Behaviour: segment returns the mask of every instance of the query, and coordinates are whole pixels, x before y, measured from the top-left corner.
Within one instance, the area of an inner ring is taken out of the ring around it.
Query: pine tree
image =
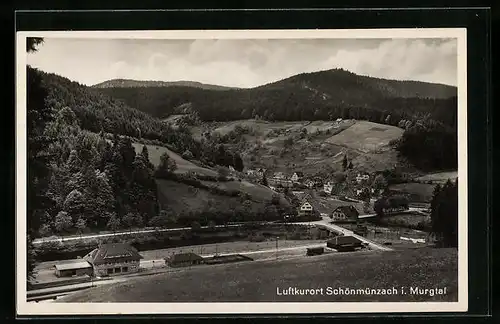
[[[87,228],[86,221],[80,216],[77,220],[75,226],[77,229],[77,233],[81,235],[85,230]]]
[[[160,163],[157,170],[163,173],[165,172],[168,173],[173,173],[177,168],[176,162],[175,162],[166,152],[161,155],[160,159]]]
[[[262,185],[267,186],[268,186],[268,182],[265,174],[262,175],[261,183]]]
[[[431,217],[432,231],[437,237],[441,244],[448,247],[458,247],[458,187],[456,183],[454,185],[449,179],[443,187],[437,185],[434,190],[431,204]]]
[[[149,153],[148,149],[146,145],[144,145],[141,152],[141,155],[146,164],[149,169],[154,170],[154,167],[152,163],[150,162]]]
[[[68,212],[62,211],[60,211],[56,216],[54,220],[54,226],[57,232],[59,233],[63,233],[68,231],[72,227],[73,223],[72,219]]]
[[[115,233],[120,227],[121,225],[121,223],[115,213],[111,214],[107,224],[107,227]]]
[[[343,171],[346,171],[348,166],[348,161],[347,154],[344,154],[343,160],[342,163]]]
[[[69,193],[64,202],[63,206],[63,210],[72,218],[76,219],[85,213],[85,207],[86,201],[83,195],[79,190],[75,189]]]
[[[41,237],[47,237],[51,235],[52,231],[50,225],[46,223],[41,226],[38,232]]]
[[[114,212],[115,208],[115,197],[113,194],[113,190],[109,182],[106,172],[101,172],[96,175],[97,182],[96,186],[98,189],[93,199],[95,214],[98,217],[94,221],[93,225],[99,228],[105,226],[109,220],[110,213]]]
[[[122,221],[124,225],[125,226],[131,231],[133,226],[136,221],[136,216],[134,213],[130,212],[123,217]]]

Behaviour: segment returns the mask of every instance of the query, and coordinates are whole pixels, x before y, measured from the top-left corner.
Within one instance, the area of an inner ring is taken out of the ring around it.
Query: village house
[[[204,259],[200,256],[194,253],[190,252],[186,253],[184,253],[174,254],[164,259],[166,264],[167,265],[171,267],[183,267],[202,264]]]
[[[291,177],[291,181],[296,182],[300,182],[302,179],[304,175],[303,176],[303,172],[294,172],[292,176]]]
[[[65,277],[82,276],[86,275],[90,276],[93,274],[92,265],[87,261],[80,259],[75,260],[61,264],[57,264],[54,266],[55,272],[56,277]]]
[[[368,181],[370,178],[371,177],[367,174],[360,174],[358,173],[356,177],[356,182],[359,183],[363,182],[364,181]]]
[[[344,206],[340,206],[336,208],[333,212],[331,217],[333,221],[340,222],[356,222],[358,219],[359,213],[355,207],[351,205],[347,206],[348,205]]]
[[[245,172],[247,176],[255,176],[257,175],[256,171],[252,169],[249,169],[245,171]]]
[[[315,185],[316,183],[312,180],[309,179],[304,182],[304,183],[308,188],[312,189]]]
[[[83,259],[92,265],[94,276],[105,276],[117,274],[135,272],[139,270],[140,261],[143,257],[138,252],[135,248],[128,244],[124,243],[110,243],[106,244],[103,244],[86,255]]]
[[[284,172],[275,172],[273,176],[273,179],[278,180],[286,180],[286,176]]]
[[[330,195],[332,192],[333,188],[333,184],[330,182],[328,182],[323,185],[323,190],[326,194]]]
[[[309,215],[313,214],[314,210],[313,206],[307,201],[305,201],[300,205],[299,210],[299,216]]]
[[[263,177],[267,170],[268,169],[262,168],[257,168],[256,173],[257,176],[259,177]]]

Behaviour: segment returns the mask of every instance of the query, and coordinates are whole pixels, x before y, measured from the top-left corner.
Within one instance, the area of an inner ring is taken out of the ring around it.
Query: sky
[[[140,80],[175,81],[196,81],[210,84],[246,88],[253,87],[280,80],[300,73],[342,68],[358,74],[389,79],[422,81],[457,86],[457,39],[278,39],[274,40],[260,39],[229,40],[225,39],[174,40],[156,39],[96,39],[46,38],[36,53],[28,54],[28,64],[44,71],[54,73],[89,86],[108,80],[118,78]]]

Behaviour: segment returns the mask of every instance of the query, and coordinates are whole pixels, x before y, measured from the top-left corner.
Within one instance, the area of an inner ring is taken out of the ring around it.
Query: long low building
[[[70,262],[61,264],[57,264],[54,266],[55,272],[56,277],[68,277],[88,275],[91,276],[93,273],[92,265],[88,262],[84,260],[75,260],[74,262]]]

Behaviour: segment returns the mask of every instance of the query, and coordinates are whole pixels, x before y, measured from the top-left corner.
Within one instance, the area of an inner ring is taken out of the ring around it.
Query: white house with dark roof
[[[356,177],[356,179],[357,183],[361,183],[363,181],[368,181],[370,178],[371,177],[367,174],[360,174],[358,173]]]
[[[299,214],[305,214],[312,213],[314,210],[313,206],[307,201],[305,201],[300,205],[299,210]]]
[[[86,255],[83,259],[92,265],[93,271],[95,276],[107,276],[117,274],[135,272],[139,270],[140,260],[143,258],[133,246],[125,243],[109,243],[107,244],[103,244]]]
[[[333,189],[333,183],[329,182],[328,182],[323,185],[323,191],[327,194],[331,194]]]
[[[304,176],[303,172],[294,172],[292,176],[291,177],[291,181],[295,182],[299,182]]]

